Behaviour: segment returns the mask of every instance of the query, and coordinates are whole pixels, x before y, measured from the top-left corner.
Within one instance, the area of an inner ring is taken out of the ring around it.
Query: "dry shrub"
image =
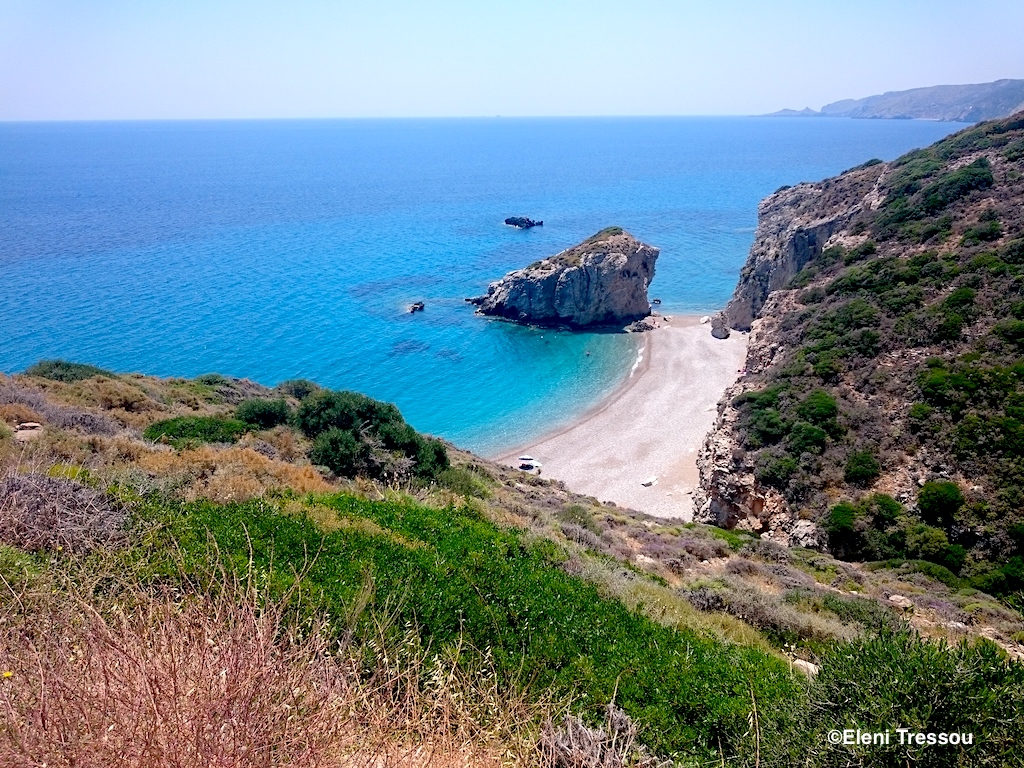
[[[13,403],[0,406],[0,420],[13,426],[26,422],[41,422],[45,419],[38,413],[22,403]]]
[[[694,537],[686,536],[679,543],[684,550],[697,559],[702,561],[729,556],[731,551],[726,543],[717,538],[705,537]]]
[[[10,378],[0,378],[0,407],[11,408],[13,414],[27,408],[35,418],[29,419],[68,429],[75,429],[92,435],[112,435],[119,431],[120,426],[112,420],[104,415],[92,413],[72,406],[60,405],[49,402],[41,390],[24,385]]]
[[[360,674],[363,664],[316,621],[304,622],[301,632],[288,622],[283,604],[265,600],[252,589],[225,589],[221,595],[183,601],[133,592],[101,614],[89,605],[52,600],[37,612],[7,612],[0,648],[0,710],[0,764],[7,766],[129,767],[154,768],[369,766],[503,766],[502,756],[514,756],[529,739],[501,740],[519,722],[529,722],[536,714],[518,699],[507,699],[486,675],[472,679],[447,659],[429,664],[415,641],[396,648],[382,639],[368,647],[378,661],[370,675]],[[466,702],[502,713],[498,726],[488,728]],[[538,762],[529,746],[517,764]]]
[[[53,550],[60,548],[69,552],[83,552],[117,540],[121,536],[125,521],[125,513],[113,505],[106,495],[66,477],[52,477],[35,473],[23,474],[10,474],[0,481],[0,541],[28,550]]]
[[[301,440],[295,431],[285,426],[278,426],[273,429],[263,433],[261,437],[277,451],[278,457],[286,461],[292,461],[305,456],[306,450]]]
[[[856,632],[855,628],[818,613],[805,613],[782,601],[776,596],[752,586],[733,576],[728,576],[720,589],[701,586],[685,591],[683,595],[697,610],[705,612],[724,612],[742,620],[756,629],[780,638],[806,640],[852,639]]]
[[[606,724],[599,728],[590,728],[578,717],[567,715],[561,727],[556,727],[551,720],[546,721],[542,729],[540,744],[545,766],[549,768],[624,768],[629,765],[638,768],[658,768],[662,766],[672,766],[672,761],[661,761],[646,754],[645,750],[636,742],[637,727],[628,715],[611,702],[606,708]]]
[[[289,488],[300,494],[327,492],[334,489],[312,466],[298,466],[264,456],[250,448],[235,446],[224,448],[204,446],[197,449],[178,452],[149,450],[138,457],[139,467],[158,476],[185,475],[192,479],[185,491],[186,500],[205,498],[221,503],[259,497],[274,489]]]

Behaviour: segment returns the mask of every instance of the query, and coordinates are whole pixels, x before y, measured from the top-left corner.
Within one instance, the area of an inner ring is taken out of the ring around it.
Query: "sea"
[[[687,117],[683,118],[461,119],[0,123],[0,372],[18,372],[42,358],[88,362],[111,370],[186,378],[213,371],[270,385],[302,377],[328,387],[355,390],[398,405],[412,426],[485,455],[498,455],[575,419],[629,376],[638,352],[634,335],[534,329],[476,316],[466,301],[506,273],[575,244],[605,227],[618,225],[661,250],[650,294],[665,314],[705,314],[724,306],[754,237],[758,201],[781,186],[822,179],[873,158],[889,160],[965,127],[956,123],[828,118]],[[521,231],[502,224],[509,215],[543,220],[543,226]],[[426,303],[424,312],[407,312],[417,300]]]

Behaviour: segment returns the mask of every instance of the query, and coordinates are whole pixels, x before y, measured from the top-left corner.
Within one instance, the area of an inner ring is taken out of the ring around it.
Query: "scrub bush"
[[[236,418],[244,422],[258,427],[262,429],[269,429],[285,423],[290,419],[291,411],[286,401],[282,399],[274,400],[270,399],[258,398],[244,401],[237,406],[235,413]]]
[[[178,448],[182,447],[192,442],[207,443],[234,443],[249,429],[248,425],[238,420],[216,417],[196,416],[192,417],[178,417],[154,423],[145,429],[143,435],[147,440],[168,442]]]
[[[83,380],[97,376],[116,378],[116,374],[104,369],[95,366],[56,359],[57,360],[42,360],[30,367],[24,372],[28,375],[69,383]]]

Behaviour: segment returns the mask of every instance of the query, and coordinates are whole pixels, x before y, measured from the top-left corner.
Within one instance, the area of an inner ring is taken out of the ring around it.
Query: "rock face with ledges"
[[[732,298],[724,310],[724,326],[747,332],[771,292],[784,287],[811,259],[820,254],[830,238],[846,228],[855,215],[877,203],[877,184],[887,166],[880,164],[866,167],[836,178],[813,184],[806,183],[777,191],[759,204],[758,225],[754,242]]]
[[[641,242],[620,228],[611,226],[574,247],[508,274],[490,286],[486,295],[469,300],[478,306],[479,313],[537,325],[561,325],[577,328],[593,326],[621,326],[649,316],[651,309],[647,291],[654,274],[659,249]]]

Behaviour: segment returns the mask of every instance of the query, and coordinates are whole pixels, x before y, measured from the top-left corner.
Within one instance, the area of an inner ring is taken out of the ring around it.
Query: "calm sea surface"
[[[725,305],[752,241],[758,200],[782,185],[821,179],[876,156],[888,160],[964,127],[951,123],[767,118],[660,118],[652,119],[534,119],[0,124],[0,371],[15,372],[42,358],[61,357],[123,371],[187,377],[215,371],[266,383],[301,377],[395,402],[414,426],[486,454],[517,445],[578,414],[627,376],[635,355],[634,338],[620,334],[579,334],[528,329],[475,317],[463,298],[479,294],[504,273],[567,247],[609,225],[619,225],[662,250],[652,291],[666,312],[705,312]],[[520,232],[501,223],[510,214],[545,220],[544,227]],[[413,301],[426,301],[426,312],[409,315],[404,309]]]

